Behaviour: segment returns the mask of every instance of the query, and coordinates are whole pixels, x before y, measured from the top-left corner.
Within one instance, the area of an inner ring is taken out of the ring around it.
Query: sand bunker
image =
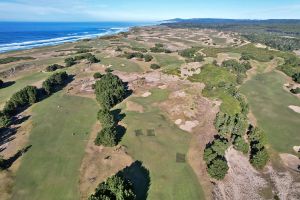
[[[144,98],[149,96],[153,93],[149,92],[144,92],[146,93],[142,94],[142,98],[143,96]]]
[[[132,111],[142,113],[144,112],[144,110],[143,106],[137,103],[131,101],[127,101],[126,104],[126,108],[128,111]]]
[[[296,156],[291,154],[283,153],[284,154],[280,154],[280,156],[284,164],[289,168],[296,171],[300,171],[300,167],[299,169],[300,163],[300,159]]]
[[[299,106],[289,105],[291,106],[287,106],[295,112],[300,114],[300,107]]]
[[[183,130],[188,132],[192,132],[192,129],[196,127],[199,123],[199,121],[195,120],[193,121],[187,121],[183,124],[178,127]]]
[[[176,125],[180,125],[182,123],[182,119],[177,119],[175,122]]]
[[[300,152],[300,146],[294,146],[293,149],[296,153]]]

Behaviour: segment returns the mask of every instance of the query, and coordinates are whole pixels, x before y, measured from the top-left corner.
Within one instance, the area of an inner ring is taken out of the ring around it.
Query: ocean
[[[16,50],[27,49],[44,46],[50,46],[59,44],[67,42],[71,42],[83,39],[92,38],[105,35],[112,34],[124,31],[127,31],[130,27],[146,25],[149,25],[149,23],[122,22],[82,22],[78,23],[72,22],[65,23],[61,22],[57,23],[58,22],[0,22],[0,53]]]

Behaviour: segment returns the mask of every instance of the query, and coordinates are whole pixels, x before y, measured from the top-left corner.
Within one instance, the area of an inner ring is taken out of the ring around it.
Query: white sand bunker
[[[175,122],[176,125],[180,125],[182,123],[182,119],[177,119]]]
[[[152,93],[148,91],[149,92],[145,92],[143,95],[142,93],[142,97],[147,97],[151,95]]]
[[[296,153],[300,152],[300,146],[294,146],[293,149]]]
[[[291,106],[287,106],[295,112],[300,114],[300,107],[299,106],[289,105]]]
[[[179,128],[185,131],[189,132],[193,131],[191,130],[196,127],[199,123],[199,121],[195,120],[193,121],[187,121],[183,124],[179,126]]]

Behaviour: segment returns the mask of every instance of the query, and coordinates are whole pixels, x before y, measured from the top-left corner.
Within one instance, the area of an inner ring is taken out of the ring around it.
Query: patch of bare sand
[[[183,124],[179,125],[179,128],[183,130],[188,132],[192,132],[192,131],[199,123],[199,121],[195,120],[191,121],[185,121]]]
[[[284,154],[280,154],[280,157],[285,165],[289,168],[296,171],[300,172],[300,159],[296,156],[291,154],[283,153]]]
[[[300,146],[294,146],[293,149],[296,153],[299,153],[300,151]]]
[[[299,106],[289,105],[291,106],[287,106],[295,112],[300,114],[300,107]]]
[[[142,113],[144,112],[144,110],[143,106],[137,103],[131,101],[127,101],[126,104],[126,108],[128,111],[132,111]]]
[[[227,174],[224,180],[216,182],[213,193],[215,199],[237,200],[244,199],[252,199],[250,200],[259,199],[264,199],[259,195],[259,191],[268,185],[267,181],[264,180],[260,175],[251,165],[248,160],[248,158],[241,153],[235,150],[234,148],[230,147],[226,152],[225,156],[228,163],[229,169]]]
[[[147,98],[145,97],[149,97],[152,93],[148,91],[146,92],[143,94],[142,93],[142,97]]]
[[[121,146],[114,147],[110,148],[99,146],[94,145],[94,140],[96,137],[98,132],[101,128],[99,124],[96,124],[94,127],[87,145],[80,169],[80,177],[79,186],[81,199],[87,199],[90,194],[93,193],[98,184],[104,181],[109,177],[126,167],[131,165],[133,162],[132,158],[127,154],[125,147]]]

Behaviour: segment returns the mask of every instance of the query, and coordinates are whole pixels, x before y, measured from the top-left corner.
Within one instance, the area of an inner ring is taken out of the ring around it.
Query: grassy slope
[[[79,177],[79,169],[82,157],[83,157],[86,140],[91,127],[96,120],[97,104],[92,100],[80,97],[68,96],[58,93],[33,106],[33,127],[28,143],[33,147],[24,155],[21,166],[16,176],[15,186],[13,189],[13,199],[33,200],[38,199],[48,200],[57,199],[71,199],[69,200],[79,199],[78,183]]]
[[[191,136],[187,133],[177,128],[174,124],[169,122],[162,113],[153,103],[161,101],[167,98],[168,91],[156,89],[151,91],[152,95],[146,98],[131,98],[131,100],[144,106],[145,110],[145,113],[127,112],[124,121],[128,126],[126,134],[123,139],[122,143],[128,147],[129,154],[135,159],[142,161],[146,167],[150,170],[151,184],[148,198],[149,200],[182,199],[204,199],[203,192],[190,166],[186,163],[176,163],[176,153],[187,153]],[[147,136],[147,129],[155,129],[156,137]],[[136,136],[134,131],[140,129],[144,132],[142,136]]]
[[[125,58],[121,58],[117,57],[109,58],[101,57],[101,64],[108,65],[112,65],[111,69],[127,72],[141,72],[143,71],[141,67],[137,64]],[[125,66],[122,66],[123,65]]]
[[[287,107],[290,105],[300,106],[300,101],[294,96],[282,88],[285,81],[284,75],[274,72],[270,72],[272,73],[260,74],[256,76],[251,80],[247,82],[241,87],[241,91],[246,95],[250,105],[250,107],[257,119],[259,126],[264,129],[268,137],[268,139],[274,149],[280,152],[288,152],[293,153],[292,147],[300,144],[299,129],[300,131],[300,114],[296,113]]]

